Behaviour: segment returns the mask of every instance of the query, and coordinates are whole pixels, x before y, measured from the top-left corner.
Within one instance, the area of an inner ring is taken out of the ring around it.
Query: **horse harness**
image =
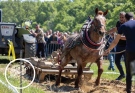
[[[90,38],[90,33],[88,33],[89,28],[91,27],[92,23],[93,20],[87,20],[81,30],[82,30],[80,36],[80,38],[83,44],[88,50],[92,50],[99,51],[99,55],[103,55],[103,47],[104,49],[106,42],[105,37],[105,35],[99,43],[97,43],[93,42]],[[93,27],[95,27],[94,31],[98,32],[96,26]]]

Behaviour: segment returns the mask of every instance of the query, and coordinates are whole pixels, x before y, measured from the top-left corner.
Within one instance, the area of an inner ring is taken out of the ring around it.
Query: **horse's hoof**
[[[55,86],[59,86],[59,84],[55,84]]]
[[[95,86],[97,86],[101,83],[100,82],[96,80],[95,82]]]
[[[58,84],[56,81],[55,86],[59,86],[60,85],[59,81]]]
[[[81,89],[78,87],[80,86],[78,86],[73,87],[77,90]]]
[[[59,87],[55,84],[53,87],[54,87],[55,89]]]
[[[98,84],[93,85],[96,87],[100,85]]]
[[[95,86],[99,86],[99,83],[95,82]]]

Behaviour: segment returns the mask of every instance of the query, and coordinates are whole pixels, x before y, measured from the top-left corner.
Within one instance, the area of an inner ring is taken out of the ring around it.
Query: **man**
[[[132,61],[135,61],[135,55],[134,57],[135,53],[135,20],[133,20],[134,15],[132,14],[134,13],[128,12],[130,13],[126,13],[125,16],[127,22],[126,22],[119,28],[118,33],[116,37],[113,42],[112,42],[110,46],[105,52],[107,54],[116,46],[122,35],[123,34],[125,35],[126,43],[126,89],[127,93],[131,93],[131,88],[132,82],[131,84],[132,79],[131,81],[132,77],[131,72],[130,65]]]
[[[32,34],[36,37],[37,43],[37,50],[36,55],[38,58],[43,57],[45,57],[44,54],[45,43],[46,43],[44,39],[44,32],[43,31],[37,23],[36,27],[36,31],[34,32],[31,31]],[[41,51],[41,55],[40,57],[40,53]]]
[[[116,80],[120,80],[124,78],[125,78],[125,74],[123,68],[121,64],[121,59],[123,55],[124,61],[124,63],[126,59],[125,58],[125,52],[121,52],[123,53],[119,53],[115,55],[115,63],[120,73],[121,74],[117,77],[119,78],[116,78]],[[123,12],[120,12],[119,16],[119,20],[116,25],[116,27],[115,27],[109,31],[109,33],[116,32],[117,32],[120,26],[124,23],[125,23],[125,14],[127,13]],[[124,36],[121,36],[121,38],[118,43],[116,47],[116,52],[120,52],[124,50],[125,50],[126,44],[126,40],[124,40]]]
[[[51,54],[52,52],[57,50],[58,38],[56,34],[56,32],[53,32],[49,39],[50,45],[49,49],[50,47],[49,51],[50,49],[49,53]]]

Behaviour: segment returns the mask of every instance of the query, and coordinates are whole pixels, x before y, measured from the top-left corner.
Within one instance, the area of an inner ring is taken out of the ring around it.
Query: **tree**
[[[71,31],[80,30],[84,22],[87,18],[89,15],[92,19],[94,17],[95,13],[95,8],[99,8],[99,10],[103,10],[104,11],[108,9],[109,11],[106,17],[107,21],[107,26],[106,24],[107,30],[115,26],[117,19],[118,21],[118,16],[120,11],[130,12],[135,12],[134,10],[135,4],[135,0],[118,0],[120,1],[114,0],[72,0],[55,0],[51,2],[42,2],[39,0],[27,0],[23,1],[19,0],[9,0],[7,1],[1,1],[0,3],[0,7],[3,11],[3,16],[2,18],[4,22],[13,22],[19,24],[21,24],[22,21],[28,20],[32,20],[33,24],[37,23],[41,24],[41,28],[42,27],[46,30],[50,29],[54,30],[67,31]]]

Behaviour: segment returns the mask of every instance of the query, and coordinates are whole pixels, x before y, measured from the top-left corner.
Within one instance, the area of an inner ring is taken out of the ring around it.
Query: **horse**
[[[106,12],[100,11],[99,11],[97,7],[95,10],[95,15],[93,19],[94,20],[91,20],[84,31],[83,30],[81,34],[76,34],[69,37],[65,43],[65,45],[62,50],[59,59],[60,59],[59,62],[60,63],[58,67],[59,71],[59,73],[55,83],[55,87],[56,86],[60,85],[61,75],[62,71],[67,64],[72,60],[76,60],[77,64],[77,75],[75,82],[75,88],[79,88],[79,83],[80,85],[82,75],[83,73],[83,69],[86,65],[87,63],[91,63],[95,62],[97,64],[98,70],[98,75],[96,79],[95,84],[98,85],[100,84],[100,78],[103,71],[102,65],[103,61],[103,56],[101,50],[103,51],[105,44],[104,40],[106,31],[106,20],[105,16],[108,12],[108,10],[104,11]]]

